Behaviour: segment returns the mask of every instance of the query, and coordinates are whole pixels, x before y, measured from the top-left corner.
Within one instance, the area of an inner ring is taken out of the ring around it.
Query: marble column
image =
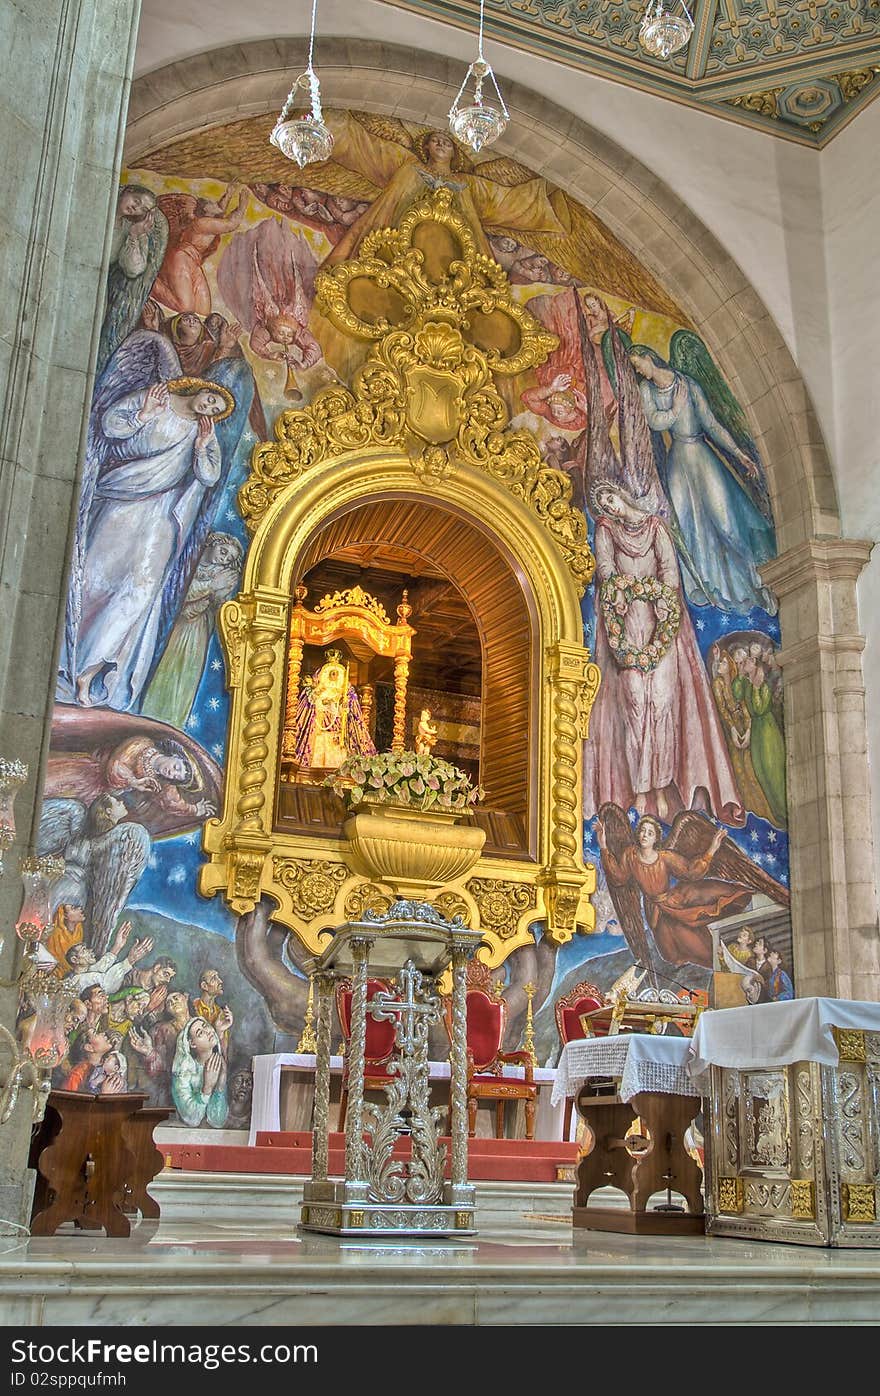
[[[0,754],[27,761],[31,773],[15,804],[20,843],[7,857],[7,876],[0,883],[0,977],[10,979],[17,970],[18,951],[10,931],[21,900],[18,855],[32,845],[38,821],[40,787],[49,739],[59,625],[63,613],[67,560],[78,489],[78,473],[99,330],[140,0],[17,0],[5,8],[0,63],[0,396],[0,615]],[[0,1232],[27,1220],[30,1187],[26,1168],[32,1099],[25,1093],[9,1123],[0,1130]],[[16,994],[0,993],[0,1023],[15,1024]]]
[[[782,634],[781,663],[784,677],[793,933],[797,993],[802,996],[815,994],[867,1000],[880,1000],[880,941],[874,868],[864,683],[862,673],[864,638],[859,629],[856,586],[873,546],[870,542],[832,538],[814,538],[787,551],[761,569],[762,577],[779,597]]]

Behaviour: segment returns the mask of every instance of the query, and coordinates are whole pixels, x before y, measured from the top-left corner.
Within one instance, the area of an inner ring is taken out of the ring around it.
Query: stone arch
[[[512,115],[508,130],[492,150],[515,157],[583,202],[651,270],[685,309],[720,364],[749,417],[767,472],[781,553],[815,536],[840,536],[839,513],[831,464],[807,390],[782,336],[757,293],[715,237],[665,184],[621,147],[565,110],[519,84],[505,82],[505,99]],[[230,46],[181,60],[145,75],[133,83],[125,150],[127,163],[189,132],[280,109],[302,57],[301,40],[282,39]],[[328,37],[322,40],[321,65],[325,105],[356,108],[442,126],[461,79],[459,62],[400,46]]]

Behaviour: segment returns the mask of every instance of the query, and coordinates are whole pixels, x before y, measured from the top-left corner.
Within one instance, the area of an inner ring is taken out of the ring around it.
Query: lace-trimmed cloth
[[[613,1077],[618,1083],[618,1093],[625,1102],[642,1091],[698,1097],[701,1093],[687,1070],[690,1039],[646,1034],[627,1033],[611,1037],[575,1040],[566,1044],[560,1057],[551,1103],[556,1105],[568,1097],[575,1097],[586,1080],[596,1077]]]

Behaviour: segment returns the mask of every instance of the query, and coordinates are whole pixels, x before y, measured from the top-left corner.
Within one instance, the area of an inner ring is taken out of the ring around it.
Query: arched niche
[[[538,732],[538,706],[532,680],[539,667],[540,619],[533,589],[494,531],[459,504],[432,497],[374,495],[328,519],[316,530],[295,566],[296,581],[303,580],[322,559],[363,544],[399,550],[417,574],[420,561],[446,578],[464,599],[478,636],[481,654],[481,702],[479,778],[487,793],[474,818],[487,832],[486,855],[537,860],[534,780]],[[410,618],[418,639],[420,624],[418,612]]]

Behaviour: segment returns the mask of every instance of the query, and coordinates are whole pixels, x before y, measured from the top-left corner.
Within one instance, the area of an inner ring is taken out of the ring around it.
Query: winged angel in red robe
[[[675,817],[668,837],[662,842],[662,825],[651,815],[641,818],[633,831],[624,810],[608,802],[599,810],[597,837],[609,891],[622,930],[635,959],[649,969],[654,967],[653,945],[666,962],[675,965],[690,963],[713,968],[713,946],[708,924],[726,914],[744,911],[754,893],[763,893],[778,905],[789,906],[790,892],[743,852],[721,826],[717,827],[701,814],[685,810]]]

